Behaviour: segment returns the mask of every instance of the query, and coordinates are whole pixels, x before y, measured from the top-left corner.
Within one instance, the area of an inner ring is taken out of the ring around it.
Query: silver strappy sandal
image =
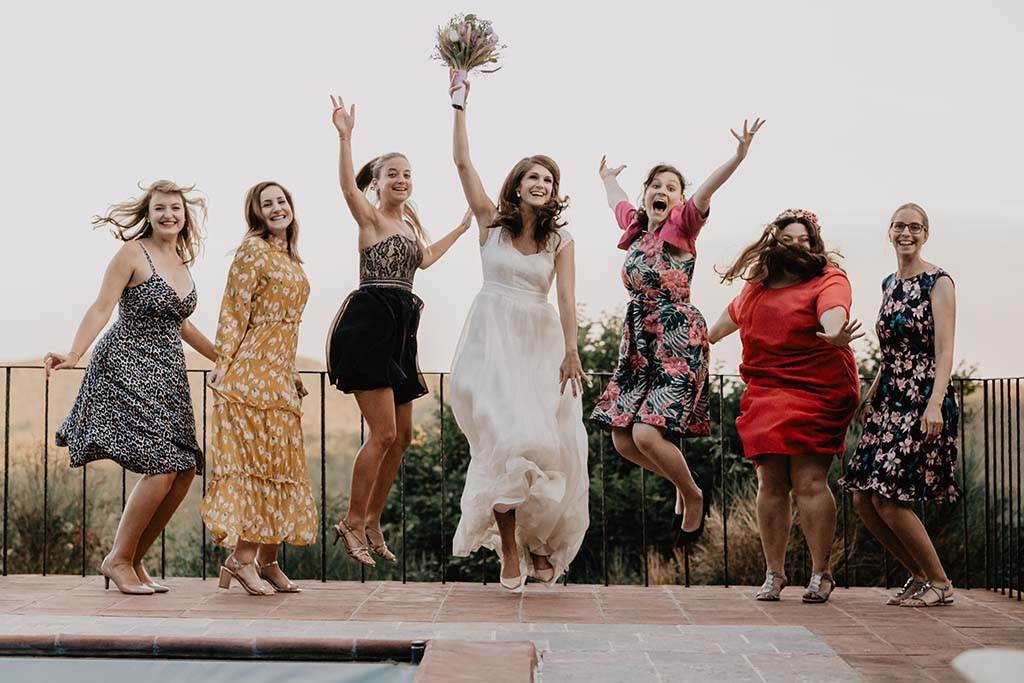
[[[896,593],[888,598],[886,605],[893,606],[901,605],[902,601],[912,596],[924,586],[926,582],[922,582],[911,575],[903,585],[901,589]]]
[[[827,572],[814,572],[807,588],[802,597],[802,601],[806,603],[826,603],[835,587],[835,582],[831,574]],[[822,589],[822,582],[828,582],[828,587],[827,591]]]
[[[755,600],[762,601],[779,601],[781,591],[787,584],[787,576],[783,573],[767,570],[765,580],[761,587],[755,595]]]
[[[901,606],[908,607],[927,607],[952,605],[954,601],[954,594],[952,582],[947,581],[945,586],[936,585],[932,582],[927,582],[915,593],[910,597],[901,602]]]

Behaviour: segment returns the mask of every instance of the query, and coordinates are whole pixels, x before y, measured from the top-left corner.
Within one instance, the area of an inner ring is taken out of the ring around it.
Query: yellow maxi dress
[[[268,544],[312,545],[316,540],[318,517],[309,479],[301,425],[301,401],[297,387],[301,383],[295,367],[299,322],[311,288],[301,266],[288,255],[286,241],[272,237],[248,236],[236,252],[223,297],[216,339],[217,367],[227,371],[216,389],[211,426],[211,475],[201,509],[202,517],[216,544],[234,548],[239,540]]]

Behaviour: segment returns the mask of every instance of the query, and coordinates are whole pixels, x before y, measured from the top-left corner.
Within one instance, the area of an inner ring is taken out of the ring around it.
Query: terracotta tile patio
[[[371,582],[301,582],[304,593],[253,598],[236,588],[221,592],[213,580],[167,578],[170,594],[136,597],[103,590],[101,577],[12,576],[0,578],[0,636],[35,636],[62,633],[97,635],[200,635],[208,639],[258,635],[314,639],[329,636],[378,639],[451,638],[482,641],[532,640],[543,657],[542,680],[628,680],[632,682],[689,680],[792,680],[797,672],[802,680],[959,681],[948,662],[963,650],[992,646],[1024,648],[1024,603],[986,590],[958,591],[955,606],[920,610],[885,606],[886,591],[873,588],[838,589],[826,605],[802,605],[799,588],[787,588],[780,603],[755,603],[750,587],[611,586],[530,587],[521,595],[509,594],[496,585]]]

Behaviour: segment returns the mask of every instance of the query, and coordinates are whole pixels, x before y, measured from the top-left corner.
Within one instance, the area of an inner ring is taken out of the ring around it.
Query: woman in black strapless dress
[[[467,212],[459,226],[429,247],[417,214],[409,200],[412,189],[412,172],[407,158],[399,153],[384,154],[366,163],[357,175],[352,160],[351,137],[355,119],[354,106],[347,112],[341,99],[332,97],[333,121],[340,138],[339,181],[345,200],[359,228],[360,286],[343,302],[327,339],[327,367],[331,383],[344,393],[353,393],[368,426],[368,436],[355,457],[347,513],[335,528],[336,540],[343,538],[349,555],[365,565],[375,566],[370,550],[390,563],[397,560],[385,543],[380,519],[389,492],[412,437],[412,401],[428,392],[418,369],[416,335],[423,303],[412,291],[415,270],[434,264],[470,226],[472,216]],[[371,191],[376,201],[371,202],[366,193]]]

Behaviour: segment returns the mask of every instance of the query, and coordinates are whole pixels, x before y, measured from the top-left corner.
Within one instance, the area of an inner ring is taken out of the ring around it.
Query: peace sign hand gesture
[[[346,111],[345,105],[341,96],[336,97],[331,94],[331,99],[333,110],[332,120],[339,133],[339,136],[345,139],[350,139],[355,123],[355,104],[351,105],[350,111]]]
[[[609,168],[606,163],[606,156],[602,156],[599,169],[599,173],[602,180],[607,180],[616,178],[626,166],[625,164],[613,168]]]
[[[865,336],[864,332],[858,332],[861,326],[858,320],[854,320],[844,322],[840,329],[833,334],[828,334],[824,332],[816,332],[818,337],[831,344],[838,347],[846,346],[855,340]]]
[[[736,157],[742,160],[746,157],[749,147],[755,135],[764,123],[760,118],[756,118],[753,126],[748,128],[748,121],[744,119],[743,131],[742,135],[738,134],[734,129],[729,130],[738,142]]]

